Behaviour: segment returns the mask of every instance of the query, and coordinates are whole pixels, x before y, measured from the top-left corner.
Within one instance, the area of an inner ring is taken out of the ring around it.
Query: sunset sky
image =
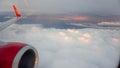
[[[35,12],[44,13],[53,13],[51,14],[60,13],[82,13],[97,14],[105,14],[114,15],[112,14],[116,15],[120,14],[120,1],[118,0],[1,0],[0,5],[0,9],[3,9],[1,10],[0,11],[12,11],[11,6],[13,5],[11,4],[16,4],[21,11],[30,12],[32,12],[37,13]]]

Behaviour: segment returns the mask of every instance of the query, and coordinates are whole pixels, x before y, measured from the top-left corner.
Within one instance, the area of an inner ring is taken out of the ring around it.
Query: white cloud
[[[55,29],[53,28],[49,29],[45,29],[41,27],[37,24],[38,25],[32,24],[24,25],[20,25],[14,24],[0,33],[0,39],[4,41],[17,41],[27,43],[34,46],[38,50],[40,58],[40,61],[39,68],[116,68],[117,65],[119,60],[119,55],[120,49],[119,51],[120,45],[119,47],[120,41],[120,31],[115,30],[111,30],[93,29],[67,29],[69,30],[63,29]]]

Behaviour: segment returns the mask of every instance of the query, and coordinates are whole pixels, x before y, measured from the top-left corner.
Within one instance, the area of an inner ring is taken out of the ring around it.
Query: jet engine
[[[35,48],[27,44],[14,42],[7,42],[9,43],[0,42],[0,68],[37,68],[38,64],[38,59],[39,61],[38,57],[38,54]]]

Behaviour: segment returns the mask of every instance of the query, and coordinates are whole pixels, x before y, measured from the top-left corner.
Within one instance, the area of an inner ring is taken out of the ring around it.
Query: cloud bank
[[[119,61],[120,51],[120,45],[119,47],[120,41],[120,31],[118,30],[113,30],[91,29],[53,29],[55,28],[48,29],[42,28],[41,25],[30,24],[26,25],[25,24],[21,25],[15,24],[4,30],[0,33],[0,40],[7,41],[11,41],[22,42],[27,43],[34,46],[38,50],[39,54],[40,61],[39,68],[117,68],[117,66]]]

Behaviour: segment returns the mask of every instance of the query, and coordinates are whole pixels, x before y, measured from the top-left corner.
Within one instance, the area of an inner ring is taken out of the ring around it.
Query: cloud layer
[[[92,29],[53,29],[55,28],[48,29],[42,28],[41,25],[30,24],[26,25],[25,24],[21,25],[15,24],[4,30],[0,33],[0,40],[7,41],[11,41],[22,42],[27,43],[34,46],[38,50],[39,54],[40,61],[39,68],[116,68],[118,64],[119,60],[120,50],[119,51],[120,45],[119,47],[120,41],[120,31],[116,30],[112,30]]]

